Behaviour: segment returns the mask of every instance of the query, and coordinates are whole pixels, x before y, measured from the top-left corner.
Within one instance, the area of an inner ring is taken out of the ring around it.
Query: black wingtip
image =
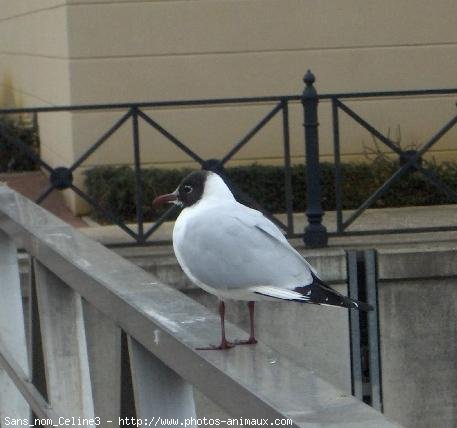
[[[313,282],[306,286],[296,288],[293,290],[309,297],[308,303],[312,303],[354,309],[367,312],[374,310],[373,306],[367,303],[358,301],[341,294],[326,284],[315,275],[312,272]]]

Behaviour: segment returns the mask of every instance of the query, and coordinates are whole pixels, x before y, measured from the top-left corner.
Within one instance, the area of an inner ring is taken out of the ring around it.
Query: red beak
[[[177,199],[177,192],[173,192],[173,193],[161,195],[155,198],[153,202],[153,207],[155,208],[166,203],[172,203],[176,201]]]

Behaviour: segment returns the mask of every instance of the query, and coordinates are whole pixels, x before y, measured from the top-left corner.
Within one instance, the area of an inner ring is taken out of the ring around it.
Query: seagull
[[[289,243],[281,231],[260,212],[237,202],[231,191],[220,176],[213,172],[202,170],[193,172],[184,178],[176,190],[172,193],[159,196],[152,202],[155,207],[169,202],[184,207],[175,223],[173,231],[173,246],[176,257],[183,271],[193,283],[219,298],[219,311],[221,326],[221,344],[196,349],[203,350],[222,350],[231,348],[236,345],[257,343],[254,332],[254,301],[275,300],[333,306],[368,311],[373,309],[371,305],[354,300],[339,293],[323,282],[314,268]],[[225,334],[225,303],[227,299],[247,301],[250,318],[250,335],[248,339],[229,342]]]

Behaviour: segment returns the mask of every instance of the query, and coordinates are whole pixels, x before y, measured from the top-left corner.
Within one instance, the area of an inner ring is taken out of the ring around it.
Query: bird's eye
[[[184,192],[188,194],[192,192],[193,188],[191,186],[187,185],[186,184],[183,188]]]

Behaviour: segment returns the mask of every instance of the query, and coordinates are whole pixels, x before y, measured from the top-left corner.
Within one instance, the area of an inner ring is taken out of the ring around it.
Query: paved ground
[[[457,205],[445,205],[443,206],[373,209],[364,212],[348,230],[354,231],[420,227],[457,225]],[[412,244],[425,246],[443,242],[457,241],[457,231],[446,232],[395,234],[386,234],[366,236],[347,236],[330,238],[329,246],[346,248],[364,246],[402,246],[406,244]],[[74,216],[65,205],[63,198],[59,191],[55,191],[43,202],[42,206],[74,227],[80,228],[82,232],[106,244],[115,244],[132,242],[132,238],[116,226],[91,226],[79,217]],[[0,174],[0,181],[6,182],[9,186],[25,196],[35,200],[46,188],[48,184],[46,176],[40,172],[31,173]],[[151,236],[150,241],[155,242],[171,242],[173,222],[167,222]],[[324,218],[324,223],[330,232],[336,230],[336,217],[335,212],[327,212]],[[294,214],[294,229],[298,232],[303,230],[306,220],[305,214]],[[285,222],[285,215],[277,215],[281,220]],[[348,217],[350,211],[344,213],[344,218]],[[300,240],[296,240],[295,245],[300,246]],[[131,229],[136,230],[136,225],[130,225]],[[146,231],[151,224],[145,224]]]

